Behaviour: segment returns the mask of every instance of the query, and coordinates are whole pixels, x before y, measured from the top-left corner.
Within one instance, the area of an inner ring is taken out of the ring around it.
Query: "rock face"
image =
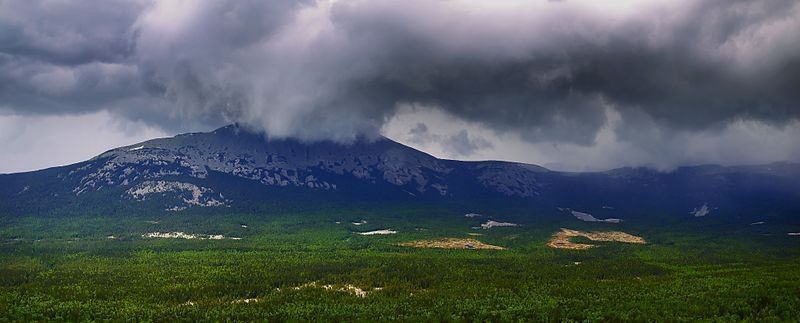
[[[146,181],[126,191],[127,194],[134,200],[141,201],[146,200],[149,196],[157,194],[172,193],[171,195],[176,198],[176,205],[166,210],[173,211],[180,211],[185,209],[189,206],[203,206],[207,207],[214,206],[222,206],[226,204],[224,198],[221,194],[217,194],[216,199],[213,190],[195,185],[190,183],[165,181]]]
[[[236,126],[228,126],[209,133],[199,133],[182,135],[172,138],[153,140],[131,146],[114,149],[94,158],[97,162],[83,167],[93,171],[81,175],[80,185],[75,188],[76,194],[109,185],[127,185],[140,179],[155,179],[173,175],[182,175],[204,180],[211,170],[255,181],[267,186],[291,186],[322,190],[335,190],[338,186],[336,182],[320,178],[320,174],[344,175],[366,181],[383,181],[400,186],[409,185],[419,192],[434,190],[446,195],[447,185],[423,173],[446,174],[449,169],[434,157],[411,149],[385,139],[348,146],[329,143],[304,144],[293,140],[282,140],[268,141],[261,135],[248,132]]]
[[[705,166],[682,168],[666,173],[643,168],[625,168],[602,172],[578,173],[556,172],[534,165],[496,161],[467,162],[440,159],[385,138],[362,139],[348,145],[326,142],[302,142],[290,139],[269,139],[235,124],[205,133],[193,133],[151,140],[110,150],[90,160],[72,165],[25,173],[0,175],[0,214],[47,214],[57,210],[65,212],[86,212],[88,208],[105,208],[97,213],[147,206],[151,210],[176,212],[193,209],[248,211],[267,200],[312,207],[311,201],[338,201],[345,205],[355,201],[405,201],[450,202],[464,207],[464,211],[492,214],[496,211],[486,205],[500,206],[517,205],[533,212],[563,216],[560,206],[572,206],[582,211],[572,218],[578,221],[622,216],[627,220],[630,215],[645,214],[653,210],[693,219],[700,214],[710,217],[723,216],[729,210],[745,207],[754,212],[789,212],[799,210],[800,166],[786,163],[747,167]],[[702,208],[690,215],[686,212],[706,203],[715,206],[710,214]]]

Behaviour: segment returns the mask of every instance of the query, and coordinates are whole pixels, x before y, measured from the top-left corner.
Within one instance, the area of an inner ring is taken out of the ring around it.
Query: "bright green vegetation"
[[[799,227],[762,225],[722,225],[706,219],[687,224],[612,224],[582,223],[572,219],[542,219],[517,228],[470,229],[483,219],[466,219],[457,213],[427,214],[412,211],[396,212],[391,215],[336,211],[327,214],[249,215],[168,215],[145,217],[0,218],[0,321],[102,320],[169,321],[222,320],[340,320],[348,321],[411,320],[461,321],[474,320],[596,321],[617,320],[796,320],[800,315],[800,237],[784,234]],[[607,244],[585,251],[555,250],[545,246],[551,234],[561,227],[592,230],[613,229],[640,235],[650,242],[646,245]],[[506,251],[419,249],[396,246],[399,242],[438,237],[468,237],[510,248]],[[242,240],[143,239],[142,234],[153,231],[224,235]],[[351,232],[387,229],[400,231],[394,235],[359,236]],[[363,298],[342,290],[348,284],[371,292]],[[314,282],[332,288],[293,288]],[[358,227],[350,223],[366,219],[367,223]],[[483,236],[468,236],[467,232],[479,232]]]

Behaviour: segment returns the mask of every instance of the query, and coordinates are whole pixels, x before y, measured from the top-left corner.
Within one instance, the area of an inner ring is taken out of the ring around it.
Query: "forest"
[[[681,224],[666,220],[650,223],[587,223],[568,218],[536,218],[512,227],[480,228],[489,217],[498,221],[513,218],[506,213],[472,217],[450,210],[389,209],[370,211],[343,209],[299,213],[194,215],[190,212],[129,216],[52,216],[22,217],[0,216],[0,321],[199,321],[256,320],[281,321],[602,321],[707,321],[791,321],[800,317],[800,237],[785,234],[798,227],[767,223],[733,223],[711,218]],[[546,243],[560,228],[583,230],[619,230],[645,238],[646,245],[576,240],[597,245],[587,250],[552,249]],[[467,238],[506,248],[502,250],[426,249],[399,245],[409,241],[441,238]],[[356,234],[387,229],[397,233],[366,235]],[[182,237],[147,236],[181,231]]]

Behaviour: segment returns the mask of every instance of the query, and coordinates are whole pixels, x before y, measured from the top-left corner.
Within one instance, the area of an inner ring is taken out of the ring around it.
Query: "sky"
[[[0,173],[25,171],[82,161],[114,147],[191,131],[207,131],[236,121],[264,131],[269,138],[295,138],[306,141],[331,140],[347,144],[360,137],[375,138],[382,135],[443,158],[470,160],[509,160],[538,164],[555,170],[588,171],[628,166],[645,166],[667,171],[678,166],[713,163],[727,165],[800,160],[800,2],[793,0],[559,0],[405,0],[268,1],[262,0],[158,1],[0,0]]]

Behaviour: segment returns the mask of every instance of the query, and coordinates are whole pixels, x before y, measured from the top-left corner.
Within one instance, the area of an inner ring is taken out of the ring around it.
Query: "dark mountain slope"
[[[528,214],[565,214],[572,216],[572,211],[596,214],[598,218],[613,217],[629,218],[656,215],[688,218],[715,215],[770,214],[793,220],[800,206],[800,165],[784,163],[756,166],[726,167],[712,165],[680,168],[667,174],[644,168],[622,168],[606,172],[576,173],[554,172],[538,166],[498,161],[470,162],[443,160],[384,138],[373,141],[362,140],[350,145],[325,142],[305,143],[290,139],[268,140],[262,135],[232,125],[207,133],[194,133],[153,140],[108,151],[86,162],[32,172],[0,175],[0,213],[15,215],[92,213],[125,214],[132,212],[239,212],[262,211],[278,207],[313,208],[323,205],[406,204],[450,205],[465,209],[488,210],[500,206],[526,210]]]

